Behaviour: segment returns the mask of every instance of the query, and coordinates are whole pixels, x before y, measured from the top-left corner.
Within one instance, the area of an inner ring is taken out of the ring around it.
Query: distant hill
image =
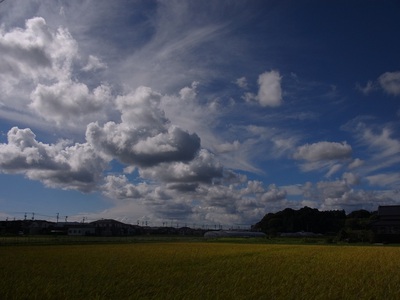
[[[347,215],[344,210],[321,211],[306,206],[298,210],[287,208],[281,211],[274,213],[268,213],[257,223],[253,227],[254,230],[259,230],[269,235],[275,235],[279,233],[283,233],[302,232],[300,231],[325,234],[329,233],[336,234],[344,228],[357,229],[365,227],[367,222],[374,214],[365,210],[354,211]]]

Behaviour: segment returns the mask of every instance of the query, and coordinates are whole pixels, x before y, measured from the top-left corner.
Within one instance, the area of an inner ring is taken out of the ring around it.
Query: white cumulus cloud
[[[87,140],[99,151],[119,160],[124,163],[144,167],[153,166],[163,162],[184,161],[188,161],[192,160],[200,149],[200,139],[195,133],[191,134],[169,123],[160,107],[160,95],[145,87],[139,87],[134,93],[124,96],[117,97],[117,106],[121,113],[121,123],[109,122],[101,126],[97,123],[92,123],[88,125],[86,133]]]
[[[312,162],[324,160],[337,160],[350,158],[352,153],[352,147],[345,142],[340,143],[323,141],[311,144],[306,144],[297,148],[297,150],[294,156],[295,159],[304,160]]]
[[[157,179],[163,182],[196,183],[200,182],[205,183],[211,183],[214,178],[219,178],[223,176],[223,170],[222,166],[209,151],[202,149],[196,157],[189,162],[178,162],[163,164],[149,168],[145,168],[140,171],[140,173],[143,177],[148,178]]]
[[[246,77],[242,77],[238,78],[235,82],[237,86],[243,89],[247,89],[248,85]]]
[[[391,95],[397,96],[400,95],[400,72],[387,72],[383,74],[378,78],[378,81],[383,90],[387,93]]]
[[[96,88],[91,92],[85,84],[68,80],[58,82],[50,86],[39,84],[31,95],[32,102],[29,106],[46,120],[55,122],[58,126],[68,124],[73,127],[77,122],[87,124],[88,122],[101,119],[101,115],[98,114],[108,105],[111,100],[111,92],[110,87],[103,85]]]
[[[24,28],[13,28],[6,30],[4,26],[0,27],[0,82],[0,101],[5,109],[2,114],[4,118],[19,121],[26,117],[28,124],[41,122],[45,124],[55,124],[62,129],[84,127],[89,123],[95,120],[104,120],[110,108],[109,103],[111,99],[111,87],[106,84],[101,84],[96,87],[95,82],[90,83],[91,87],[81,81],[78,73],[81,54],[77,42],[66,28],[62,27],[55,28],[47,24],[46,20],[41,17],[35,17],[26,20]],[[106,67],[95,55],[89,55],[89,63],[83,68],[87,72]]]
[[[98,70],[105,69],[107,68],[107,64],[101,61],[97,56],[93,55],[89,55],[88,61],[86,65],[81,69],[86,72]]]
[[[273,71],[263,73],[259,76],[258,80],[259,88],[257,99],[261,106],[265,106],[276,107],[281,105],[283,100],[282,97],[281,81],[282,77],[280,75],[278,71],[271,70]]]
[[[88,192],[94,190],[101,179],[102,173],[106,167],[108,162],[98,155],[88,143],[69,145],[63,141],[56,144],[45,144],[37,141],[35,135],[29,128],[21,129],[14,127],[7,134],[8,144],[0,144],[0,171],[4,173],[12,173],[23,174],[30,179],[42,181],[46,186],[55,188],[72,189]]]

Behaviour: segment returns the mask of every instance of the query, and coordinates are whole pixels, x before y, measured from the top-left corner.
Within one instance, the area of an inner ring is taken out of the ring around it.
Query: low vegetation
[[[128,243],[124,244],[7,246],[0,247],[0,299],[179,299],[376,299],[396,299],[400,293],[400,259],[400,248],[383,246],[292,245],[253,244],[226,242],[155,242],[149,243]]]

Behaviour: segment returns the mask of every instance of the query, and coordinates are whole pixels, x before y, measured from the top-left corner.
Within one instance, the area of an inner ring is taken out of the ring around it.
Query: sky
[[[103,0],[6,0],[0,4],[0,219],[36,218],[54,221],[56,217],[76,221],[110,218],[133,224],[159,224],[246,226],[256,223],[267,213],[289,208],[298,209],[306,206],[323,210],[376,210],[378,205],[400,205],[400,38],[400,2],[387,0],[320,1],[316,0],[292,1],[252,0],[248,1],[130,0],[107,1]]]

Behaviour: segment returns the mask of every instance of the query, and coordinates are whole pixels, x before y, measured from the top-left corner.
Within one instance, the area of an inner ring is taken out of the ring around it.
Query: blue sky
[[[400,43],[398,38],[400,5],[398,1],[68,1],[6,1],[0,7],[0,218],[23,218],[25,213],[46,219],[54,219],[57,213],[69,220],[112,218],[131,223],[147,221],[151,225],[173,222],[192,224],[254,224],[267,213],[290,207],[296,209],[307,206],[323,210],[344,209],[348,212],[358,209],[376,210],[379,205],[400,204],[400,126]]]

